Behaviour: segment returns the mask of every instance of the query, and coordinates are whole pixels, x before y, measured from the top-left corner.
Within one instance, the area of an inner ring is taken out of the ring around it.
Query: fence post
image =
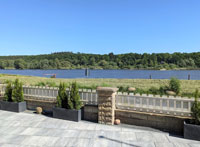
[[[116,95],[118,88],[103,87],[99,87],[97,88],[98,100],[98,123],[110,125],[112,125],[114,124],[115,116],[115,105]]]

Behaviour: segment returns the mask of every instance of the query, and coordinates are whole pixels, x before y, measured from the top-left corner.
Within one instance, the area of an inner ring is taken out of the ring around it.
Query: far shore
[[[136,69],[138,68],[128,69],[110,69],[96,68],[91,68],[88,70],[152,70],[163,71],[178,70],[200,70],[200,68],[180,68],[168,69],[164,68],[160,69],[155,69],[151,68],[153,69],[146,68]],[[88,68],[74,68],[62,69],[64,68],[58,69],[53,68],[47,69],[20,69],[10,68],[6,68],[4,69],[0,69],[1,70],[83,70]]]

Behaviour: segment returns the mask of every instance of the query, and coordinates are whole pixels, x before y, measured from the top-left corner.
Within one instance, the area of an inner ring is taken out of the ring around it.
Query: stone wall
[[[41,107],[44,111],[49,112],[51,112],[54,106],[55,107],[56,106],[56,102],[54,101],[49,101],[39,100],[29,99],[25,99],[25,100],[27,104],[27,109],[31,110],[35,110],[37,106],[38,107]]]
[[[124,110],[115,109],[115,115],[116,119],[120,119],[121,121],[121,123],[133,125],[143,126],[150,127],[173,133],[181,135],[183,134],[183,123],[185,119],[188,119],[185,117],[176,117],[164,115],[158,114],[157,115],[155,114],[140,112]]]
[[[116,88],[103,87],[99,87],[97,88],[98,98],[98,123],[110,125],[113,125],[114,124],[115,116],[115,96],[118,89]]]

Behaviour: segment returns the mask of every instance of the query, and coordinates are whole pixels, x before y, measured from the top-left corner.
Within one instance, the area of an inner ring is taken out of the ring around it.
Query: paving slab
[[[24,113],[17,113],[5,111],[0,110],[0,147],[54,147],[92,147],[155,147],[200,147],[200,142],[181,138],[179,137],[172,136],[168,133],[164,132],[154,129],[146,127],[142,127],[127,125],[112,126],[99,124],[85,121],[77,122],[68,121],[64,120],[56,119],[42,115],[35,114],[23,112]]]

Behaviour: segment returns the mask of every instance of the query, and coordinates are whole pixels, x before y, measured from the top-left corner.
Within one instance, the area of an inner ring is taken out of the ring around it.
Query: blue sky
[[[200,0],[0,0],[0,55],[25,55],[49,53],[63,51],[67,51],[89,53],[98,53],[102,54],[112,52],[116,54],[131,52],[141,53],[176,52],[195,52],[200,51]]]

